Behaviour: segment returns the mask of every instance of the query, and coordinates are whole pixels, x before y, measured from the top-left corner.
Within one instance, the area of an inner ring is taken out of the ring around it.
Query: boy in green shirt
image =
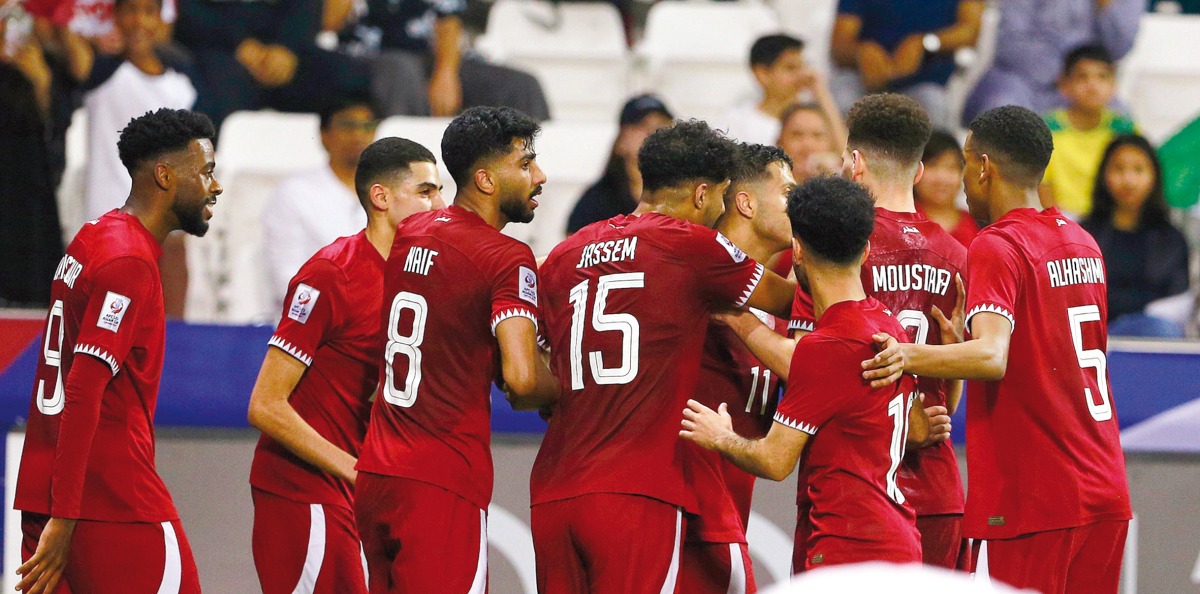
[[[1052,132],[1054,151],[1044,177],[1040,192],[1044,206],[1056,206],[1065,213],[1075,218],[1081,218],[1090,212],[1094,182],[1105,148],[1117,135],[1137,132],[1137,128],[1131,119],[1107,107],[1116,92],[1115,64],[1107,49],[1099,45],[1084,45],[1073,50],[1067,55],[1058,84],[1060,93],[1066,98],[1068,107],[1047,113],[1044,117]]]

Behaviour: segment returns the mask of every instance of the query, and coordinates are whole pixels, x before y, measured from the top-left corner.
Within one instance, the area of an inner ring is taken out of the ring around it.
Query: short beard
[[[526,208],[524,202],[525,198],[518,198],[517,200],[511,201],[505,201],[500,204],[500,212],[506,217],[509,222],[520,223],[528,223],[532,222],[534,218],[534,211]]]
[[[171,208],[179,221],[180,229],[186,233],[198,237],[203,237],[208,231],[210,226],[209,222],[204,220],[203,215],[203,209],[208,205],[206,200],[199,208],[192,210],[185,209],[177,203]]]

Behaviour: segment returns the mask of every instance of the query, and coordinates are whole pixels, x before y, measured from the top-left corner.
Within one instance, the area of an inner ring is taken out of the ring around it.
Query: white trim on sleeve
[[[113,376],[117,375],[120,369],[120,365],[112,355],[102,348],[94,345],[77,344],[74,349],[74,353],[83,353],[98,358],[109,366],[112,372]]]
[[[277,347],[298,360],[306,366],[311,366],[313,357],[305,353],[298,347],[277,335],[272,335],[268,342],[269,345]]]
[[[774,416],[774,421],[805,433],[809,435],[815,435],[819,429],[816,426],[790,418],[777,411]]]
[[[760,263],[756,263],[755,270],[743,293],[736,303],[737,307],[744,307],[750,298],[760,281],[764,273],[764,266]]]
[[[510,318],[517,317],[523,317],[532,320],[536,330],[538,323],[536,315],[530,310],[522,308],[514,308],[504,310],[497,314],[493,319],[491,323],[491,331],[494,336],[499,323]]]
[[[1006,318],[1010,323],[1010,335],[1015,329],[1015,320],[1013,314],[1004,307],[994,304],[980,304],[973,307],[966,316],[964,324],[966,328],[970,328],[970,322],[972,317],[978,313],[987,312],[997,314]]]

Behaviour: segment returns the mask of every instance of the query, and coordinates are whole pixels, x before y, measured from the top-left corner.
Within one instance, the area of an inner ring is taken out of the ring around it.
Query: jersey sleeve
[[[540,312],[538,302],[538,279],[536,262],[530,249],[521,243],[500,251],[492,266],[491,301],[491,330],[494,335],[498,323],[513,317],[524,317],[530,319],[539,328]]]
[[[307,262],[290,282],[284,302],[280,323],[267,343],[282,350],[298,360],[309,367],[318,348],[341,322],[344,317],[344,303],[340,271],[331,262],[322,259]]]
[[[91,294],[82,319],[74,352],[90,355],[106,363],[114,376],[119,372],[148,316],[153,316],[156,309],[151,305],[161,297],[154,294],[158,290],[157,273],[152,263],[132,256],[115,259],[102,265],[91,280]]]
[[[798,286],[796,292],[792,307],[791,318],[788,324],[788,328],[789,332],[801,331],[806,332],[812,332],[815,328],[815,312],[811,296]]]
[[[987,233],[976,237],[969,250],[967,268],[968,273],[966,309],[966,326],[969,331],[972,317],[980,312],[990,312],[1004,316],[1010,323],[1010,331],[1016,326],[1013,313],[1024,282],[1020,255],[1015,245],[996,233]]]
[[[680,253],[688,257],[697,271],[701,289],[709,300],[724,304],[731,304],[741,307],[745,306],[761,279],[765,268],[746,254],[722,234],[713,230],[697,226],[691,233],[689,245],[681,247]]]
[[[809,335],[798,342],[793,357],[786,391],[776,410],[774,421],[810,435],[816,435],[819,429],[837,415],[847,402],[843,396],[862,386],[845,386],[845,378],[856,378],[859,363],[846,355],[850,352],[837,342],[823,337]],[[831,373],[830,370],[849,369],[849,373]]]

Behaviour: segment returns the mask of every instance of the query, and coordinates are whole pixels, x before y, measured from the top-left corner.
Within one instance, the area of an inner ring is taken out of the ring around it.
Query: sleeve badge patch
[[[522,299],[536,306],[538,302],[537,279],[535,271],[525,266],[519,266],[519,279],[518,296]]]
[[[299,283],[295,291],[290,305],[288,309],[288,317],[302,324],[306,323],[313,310],[321,292],[318,290],[304,283]]]
[[[109,330],[115,333],[118,331],[124,316],[128,310],[131,303],[131,299],[125,296],[112,292],[107,293],[97,320],[97,327]]]
[[[748,256],[731,241],[722,234],[718,232],[716,235],[716,240],[729,254],[735,263],[742,263]]]

